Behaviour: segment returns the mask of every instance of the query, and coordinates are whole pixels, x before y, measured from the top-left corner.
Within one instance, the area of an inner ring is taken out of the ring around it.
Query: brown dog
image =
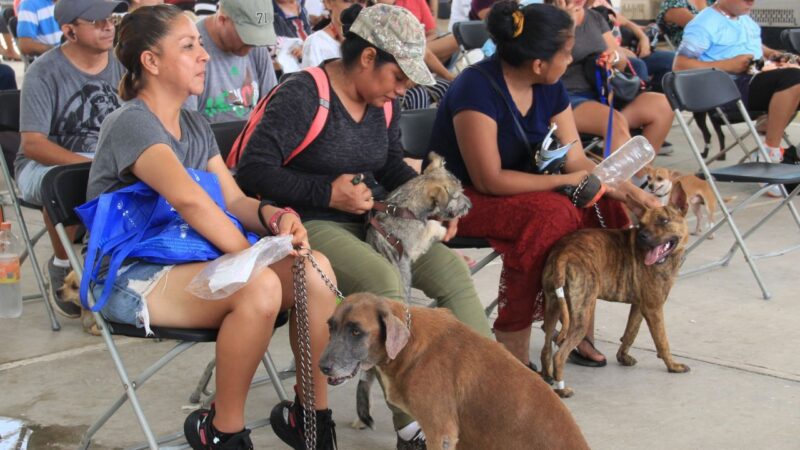
[[[645,191],[650,192],[661,200],[663,205],[672,204],[686,213],[690,206],[697,220],[695,230],[690,234],[697,235],[714,226],[714,214],[717,207],[717,201],[708,182],[692,174],[684,175],[668,169],[649,166],[645,169],[648,181]],[[707,239],[714,239],[713,233]]]
[[[331,332],[330,341],[321,358],[320,368],[329,378],[329,384],[337,385],[356,375],[358,371],[376,367],[384,383],[388,401],[410,414],[420,423],[429,449],[505,449],[584,449],[588,446],[570,412],[541,378],[517,360],[499,344],[475,333],[446,310],[412,307],[410,332],[405,323],[404,304],[365,293],[350,295],[337,308],[329,322]]]
[[[630,314],[616,359],[623,365],[632,367],[637,361],[627,353],[638,333],[642,318],[646,320],[657,349],[658,357],[664,360],[669,372],[681,373],[689,371],[689,367],[673,361],[665,332],[663,308],[679,268],[688,237],[686,221],[682,212],[671,206],[648,209],[631,198],[632,209],[639,219],[639,227],[634,229],[585,229],[565,236],[552,248],[543,272],[543,289],[545,305],[544,329],[546,341],[541,353],[542,372],[545,377],[554,377],[556,392],[563,397],[572,396],[573,390],[564,386],[563,367],[569,353],[584,338],[598,298],[631,304]],[[563,324],[556,340],[559,348],[553,357],[551,342],[559,317]]]
[[[58,289],[59,296],[66,301],[72,302],[81,308],[81,320],[84,331],[92,335],[98,336],[101,334],[95,320],[92,312],[83,308],[81,304],[79,294],[80,284],[77,275],[75,271],[71,271],[65,278],[62,287]]]

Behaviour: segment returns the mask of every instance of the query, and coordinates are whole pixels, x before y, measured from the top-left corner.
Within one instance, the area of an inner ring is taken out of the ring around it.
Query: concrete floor
[[[650,336],[644,326],[632,352],[640,363],[631,369],[612,362],[605,368],[593,369],[567,365],[567,378],[577,394],[566,402],[591,446],[596,449],[753,448],[785,449],[800,448],[800,363],[796,346],[800,339],[800,282],[797,277],[800,252],[758,262],[774,298],[764,301],[746,263],[738,254],[729,267],[678,280],[666,308],[667,331],[674,355],[693,369],[687,374],[669,374],[655,354]],[[24,424],[28,449],[76,448],[83,432],[122,390],[102,339],[84,334],[78,320],[62,320],[63,330],[52,333],[41,301],[27,302],[21,319],[0,321],[0,449],[26,448],[7,432]],[[138,391],[150,422],[157,435],[179,430],[188,411],[188,399],[203,369],[213,356],[213,344],[195,346]],[[342,449],[394,449],[395,439],[389,414],[376,388],[373,393],[375,431],[356,431],[348,425],[355,417],[354,382],[330,390],[339,443]],[[626,306],[601,302],[597,314],[597,345],[612,361],[629,312]],[[142,435],[129,406],[125,406],[99,433],[92,448],[123,448],[142,441]],[[124,338],[115,340],[130,373],[137,373],[157,358],[173,344]],[[749,239],[755,252],[800,242],[800,234],[787,213],[780,213],[764,231]],[[673,156],[658,157],[654,164],[691,172],[696,167],[681,132],[674,127],[668,139],[676,146]],[[264,419],[278,399],[271,385],[260,385],[249,394],[248,420]],[[725,228],[688,258],[687,268],[726,252],[732,237]],[[483,302],[488,304],[495,296],[500,266],[498,260],[474,278]],[[269,347],[280,368],[292,361],[285,328],[279,330]],[[286,449],[267,426],[252,432],[256,449]],[[758,219],[774,201],[766,198],[742,212],[738,223],[744,227]],[[537,362],[543,336],[536,323],[531,348],[532,356]],[[751,188],[723,186],[724,194],[744,199]],[[32,292],[35,285],[29,266],[23,269],[25,292]],[[25,217],[30,225],[41,225],[41,216],[28,210]],[[52,253],[47,243],[36,252],[42,261]],[[800,140],[800,125],[794,123],[789,130],[794,141]],[[472,257],[481,257],[485,251],[468,251]],[[283,383],[291,391],[292,379]],[[499,403],[486,409],[505,407]]]

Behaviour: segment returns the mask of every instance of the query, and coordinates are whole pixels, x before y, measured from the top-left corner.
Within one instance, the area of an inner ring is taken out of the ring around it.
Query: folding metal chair
[[[797,54],[800,54],[800,28],[794,28],[792,29],[786,29],[781,32],[781,40],[784,46],[791,51]]]
[[[32,209],[41,212],[42,208],[40,206],[27,203],[18,196],[13,176],[13,170],[9,167],[4,156],[0,161],[0,166],[5,183],[6,189],[0,200],[0,209],[4,206],[11,206],[16,214],[21,235],[26,246],[20,258],[21,264],[28,258],[33,273],[37,283],[38,293],[24,295],[23,300],[42,299],[49,317],[52,331],[57,331],[61,328],[48,299],[48,285],[34,251],[35,246],[47,232],[46,227],[42,227],[32,235],[30,234],[22,212],[22,207]],[[20,90],[15,90],[0,91],[0,131],[19,133],[20,103]]]
[[[719,260],[681,273],[685,275],[703,272],[728,264],[736,252],[740,248],[761,290],[764,300],[771,297],[754,260],[761,258],[781,255],[800,247],[796,245],[765,254],[757,255],[751,254],[744,240],[764,224],[779,210],[784,206],[788,207],[796,223],[800,228],[800,217],[791,200],[800,192],[800,186],[796,187],[791,193],[787,193],[783,183],[800,183],[800,166],[760,162],[741,163],[722,168],[709,169],[680,111],[694,112],[711,110],[735,102],[742,117],[756,140],[759,153],[765,161],[769,161],[767,152],[758,136],[753,122],[747,112],[734,82],[725,72],[713,69],[703,69],[666,74],[663,81],[664,90],[679,123],[701,169],[701,174],[709,183],[725,218],[718,222],[703,234],[685,250],[687,255],[696,248],[712,233],[717,230],[725,223],[729,225],[735,238],[735,242],[726,255]],[[733,214],[761,196],[773,185],[778,185],[783,195],[783,199],[753,226],[742,233],[733,218]],[[717,186],[717,182],[752,183],[762,183],[766,185],[750,197],[729,210]]]
[[[127,400],[129,401],[146,440],[145,448],[157,449],[159,445],[180,442],[183,436],[182,432],[172,434],[158,438],[155,437],[142,409],[137,392],[151,377],[179,355],[198,343],[216,341],[218,329],[188,329],[157,327],[152,327],[153,336],[146,336],[144,330],[133,326],[106,321],[99,313],[93,313],[105,343],[109,351],[124,391],[117,399],[84,434],[79,448],[88,449],[93,437]],[[74,251],[65,227],[81,223],[73,209],[84,203],[90,167],[90,163],[81,164],[55,167],[44,178],[43,196],[46,209],[56,228],[59,238],[67,251],[70,263],[80,279],[83,275],[83,261]],[[166,339],[178,341],[176,345],[135,378],[130,377],[113,340],[114,335],[125,336],[146,339]],[[273,363],[267,352],[261,360],[271,378],[278,396],[282,400],[289,399],[280,383]],[[248,424],[251,429],[268,424],[267,418]],[[276,322],[276,328],[287,321],[286,315],[280,315]],[[89,304],[94,305],[95,301],[94,296],[90,293]]]
[[[427,157],[430,139],[437,112],[436,107],[427,109],[407,110],[402,111],[399,123],[401,131],[401,141],[406,157],[417,159],[423,159]],[[484,249],[492,249],[490,243],[484,238],[455,237],[445,244],[451,249],[467,249],[471,248]],[[501,255],[493,249],[489,254],[476,263],[470,270],[470,274],[474,275],[495,259]],[[485,310],[487,316],[489,316],[497,303],[496,299]]]
[[[453,66],[458,64],[460,60],[468,57],[468,53],[472,50],[481,49],[490,36],[488,32],[486,23],[479,20],[473,20],[455,23],[452,30],[459,47],[458,53],[455,57]],[[466,58],[466,66],[479,61],[471,61]]]

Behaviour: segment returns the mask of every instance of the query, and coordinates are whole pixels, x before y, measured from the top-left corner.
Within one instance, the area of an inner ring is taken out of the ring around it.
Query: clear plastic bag
[[[217,300],[225,298],[231,295],[247,284],[253,275],[258,273],[266,267],[288,256],[292,252],[291,235],[285,236],[269,236],[261,239],[249,248],[233,254],[227,254],[211,262],[203,271],[196,275],[186,287],[186,291],[201,298],[208,300]]]

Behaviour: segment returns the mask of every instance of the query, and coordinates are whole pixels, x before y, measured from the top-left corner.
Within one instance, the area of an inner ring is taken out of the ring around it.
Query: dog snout
[[[641,244],[650,245],[652,242],[652,234],[647,230],[640,230],[637,235],[637,241]]]

